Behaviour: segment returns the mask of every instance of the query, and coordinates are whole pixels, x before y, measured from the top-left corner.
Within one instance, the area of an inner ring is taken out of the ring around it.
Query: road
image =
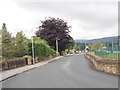
[[[28,71],[15,76],[4,81],[3,80],[2,86],[3,84],[3,88],[118,88],[118,77],[113,75],[106,74],[92,69],[90,64],[89,60],[87,60],[83,54],[79,54],[81,55],[72,55],[66,56],[48,64],[42,66]]]

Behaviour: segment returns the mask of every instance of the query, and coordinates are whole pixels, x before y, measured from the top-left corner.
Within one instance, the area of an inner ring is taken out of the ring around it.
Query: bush
[[[70,54],[74,54],[74,50],[70,50],[69,52]]]
[[[53,49],[51,49],[51,55],[54,56],[56,55],[56,51]]]
[[[51,48],[47,43],[45,40],[38,39],[36,40],[35,40],[33,44],[34,44],[34,51],[35,57],[46,56],[55,55],[55,50],[51,49]],[[32,45],[31,41],[28,45],[29,49],[28,47],[29,55],[33,56],[32,55]]]
[[[28,55],[24,55],[26,56],[23,56],[23,58],[32,58],[32,57]]]
[[[66,55],[67,53],[67,51],[62,51],[62,55]]]
[[[66,52],[64,51],[62,51],[62,54]]]
[[[60,56],[60,53],[56,51],[56,56]]]

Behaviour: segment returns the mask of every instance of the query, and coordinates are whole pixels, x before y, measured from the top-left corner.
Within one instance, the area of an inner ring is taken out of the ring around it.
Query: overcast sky
[[[12,33],[12,34],[14,37],[17,32],[22,30],[26,36],[30,38],[32,34],[31,30],[34,28],[39,26],[40,24],[41,26],[40,20],[43,20],[48,17],[53,17],[60,18],[68,22],[68,25],[73,27],[69,30],[71,31],[70,35],[75,39],[92,39],[105,37],[114,36],[118,35],[118,1],[116,0],[64,0],[66,1],[62,0],[60,1],[52,0],[48,2],[48,0],[1,0],[0,3],[0,25],[2,28],[2,24],[5,22],[7,26],[8,31]],[[36,31],[36,29],[33,30]]]

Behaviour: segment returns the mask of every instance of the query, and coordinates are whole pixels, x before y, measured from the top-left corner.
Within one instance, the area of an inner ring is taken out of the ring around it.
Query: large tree
[[[57,18],[53,18],[49,17],[51,18],[46,19],[43,21],[41,21],[42,25],[38,27],[40,28],[39,29],[36,33],[36,35],[40,38],[45,40],[48,41],[49,45],[54,49],[56,49],[56,39],[58,40],[59,52],[60,52],[68,48],[70,48],[68,47],[74,43],[73,39],[69,34],[70,31],[69,30],[70,26],[67,25],[67,22],[61,19]]]
[[[11,35],[7,30],[6,24],[4,22],[1,30],[0,29],[1,35],[2,42],[1,40],[2,48],[2,54],[3,58],[8,58],[12,57],[12,39]]]
[[[96,42],[88,46],[93,50],[96,50],[103,49],[103,48],[105,45],[101,42]]]
[[[81,50],[85,50],[85,43],[76,42],[76,44],[75,42],[76,46],[78,46]]]
[[[27,47],[28,41],[29,41],[23,33],[22,31],[18,32],[17,32],[16,36],[13,41],[14,47],[14,56],[17,57],[21,57],[25,55],[26,53],[27,55],[28,49],[27,51],[28,45]]]

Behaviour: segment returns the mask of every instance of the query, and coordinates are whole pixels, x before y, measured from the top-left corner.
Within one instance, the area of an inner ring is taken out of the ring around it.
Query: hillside
[[[101,42],[105,43],[109,42],[118,43],[118,37],[120,40],[120,36],[115,36],[113,37],[107,37],[96,39],[87,40],[83,39],[85,40],[81,39],[75,40],[75,42],[85,43],[85,41],[87,45],[88,44],[100,41]]]

